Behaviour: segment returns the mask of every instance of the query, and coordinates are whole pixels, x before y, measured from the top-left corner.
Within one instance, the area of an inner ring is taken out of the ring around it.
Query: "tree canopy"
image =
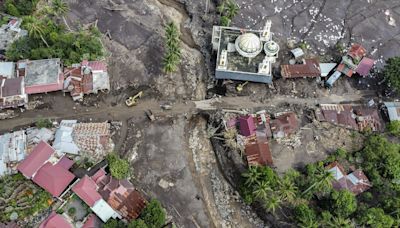
[[[111,153],[107,155],[107,159],[109,166],[110,171],[112,176],[118,179],[123,179],[128,177],[129,175],[129,163],[127,160],[121,159],[118,155],[114,153]]]
[[[400,57],[392,57],[394,58],[389,58],[386,62],[386,64],[383,71],[385,79],[386,79],[391,87],[397,91],[400,91]]]
[[[164,210],[162,207],[160,202],[154,199],[152,199],[140,215],[140,219],[142,219],[147,226],[151,228],[161,228],[165,223],[166,219],[166,215]]]

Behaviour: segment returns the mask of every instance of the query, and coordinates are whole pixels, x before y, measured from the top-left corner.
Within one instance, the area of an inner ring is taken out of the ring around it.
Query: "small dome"
[[[239,53],[240,54],[245,57],[252,58],[258,55],[262,50],[262,42],[261,42],[259,37],[256,35],[252,33],[246,33],[241,35],[236,39],[235,44],[236,48]]]
[[[278,53],[279,51],[279,46],[276,42],[272,41],[268,41],[270,42],[265,43],[264,48],[265,54],[269,56],[271,55],[272,56]]]

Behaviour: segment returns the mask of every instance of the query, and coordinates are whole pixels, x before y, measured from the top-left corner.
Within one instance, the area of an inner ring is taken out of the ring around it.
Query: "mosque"
[[[232,27],[214,26],[213,28],[212,41],[214,51],[217,51],[216,76],[217,79],[226,79],[266,83],[272,83],[272,64],[275,63],[277,58],[278,58],[279,46],[276,42],[272,40],[271,27],[271,22],[269,19],[262,30],[251,30]]]

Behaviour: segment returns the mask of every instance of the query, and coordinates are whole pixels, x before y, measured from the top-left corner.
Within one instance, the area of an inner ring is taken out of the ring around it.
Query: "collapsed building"
[[[366,57],[366,49],[362,45],[358,44],[353,44],[345,56],[342,57],[342,60],[336,69],[336,70],[329,78],[325,83],[328,88],[332,87],[335,82],[343,75],[350,77],[357,73],[362,76],[368,76],[375,63],[375,60]]]
[[[4,19],[8,22],[0,26],[0,54],[1,54],[15,41],[22,37],[26,36],[28,33],[27,31],[20,28],[20,27],[22,23],[22,19],[8,15],[7,15],[0,13],[0,21]]]
[[[299,129],[299,123],[295,113],[291,112],[284,112],[273,115],[274,119],[264,110],[252,115],[240,116],[238,119],[231,123],[230,122],[228,127],[234,127],[239,126],[239,130],[240,136],[238,136],[238,142],[244,145],[244,149],[247,160],[249,166],[254,165],[260,165],[264,166],[266,165],[273,166],[273,159],[268,140],[271,138],[280,139],[294,134]]]
[[[113,150],[114,145],[111,139],[110,124],[106,122],[100,123],[80,123],[76,120],[62,120],[59,127],[56,132],[54,141],[53,145],[56,150],[60,155],[66,153],[74,155],[80,155],[89,158],[94,161],[98,161],[104,158],[104,157],[108,152]]]
[[[269,19],[262,30],[251,30],[232,27],[214,26],[213,28],[212,39],[213,50],[217,52],[217,62],[215,75],[216,79],[226,79],[246,81],[265,83],[272,83],[272,64],[275,63],[277,58],[278,58],[279,46],[276,42],[272,40],[271,26],[272,24]]]
[[[64,91],[69,92],[71,95],[74,101],[78,100],[82,100],[84,95],[93,93],[96,94],[100,91],[110,91],[110,83],[109,76],[107,72],[107,67],[105,63],[101,61],[89,61],[85,60],[81,62],[83,63],[74,64],[70,67],[65,68],[64,71],[65,78],[64,85]]]
[[[340,104],[320,104],[319,107],[315,111],[316,119],[321,122],[328,122],[348,129],[360,131],[370,130],[375,131],[381,131],[383,128],[378,112],[376,108],[365,107],[360,105]]]

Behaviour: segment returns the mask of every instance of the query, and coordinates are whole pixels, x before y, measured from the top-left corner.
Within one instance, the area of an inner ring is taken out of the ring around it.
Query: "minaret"
[[[270,33],[272,23],[271,20],[267,20],[263,29],[261,33],[261,38],[260,36],[261,41],[269,41],[271,38],[271,31]]]

